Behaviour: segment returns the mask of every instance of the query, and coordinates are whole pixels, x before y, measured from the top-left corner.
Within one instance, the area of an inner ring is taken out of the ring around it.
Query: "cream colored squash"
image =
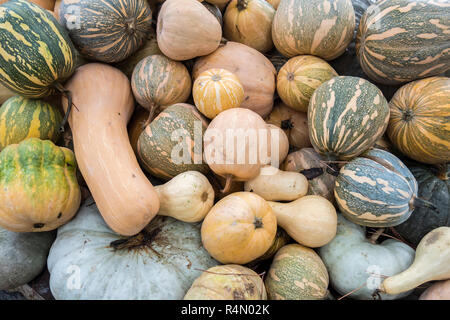
[[[300,244],[313,248],[324,246],[328,243],[335,237],[337,230],[337,214],[335,209],[331,202],[321,196],[313,195],[308,195],[289,203],[268,202],[272,208],[277,218],[277,224],[281,227],[296,241]]]
[[[254,192],[268,201],[293,201],[306,195],[308,190],[308,182],[306,178],[303,174],[296,172],[291,172],[279,170],[279,169],[272,166],[265,166],[261,168],[260,173],[256,178],[245,182],[244,189],[246,191]]]
[[[188,222],[198,222],[204,219],[206,215],[212,207],[214,203],[214,190],[207,178],[201,173],[197,171],[187,171],[176,176],[166,183],[155,187],[157,193],[160,201],[160,208],[157,215],[169,216],[181,221]]]
[[[289,152],[289,141],[288,137],[284,131],[280,128],[275,125],[271,124],[267,124],[268,132],[268,148],[270,148],[270,159],[267,159],[267,164],[271,164],[273,166],[278,168],[283,162],[286,158]],[[275,154],[272,154],[272,149],[274,152],[278,149],[278,158],[274,158]],[[273,138],[273,143],[272,141]]]

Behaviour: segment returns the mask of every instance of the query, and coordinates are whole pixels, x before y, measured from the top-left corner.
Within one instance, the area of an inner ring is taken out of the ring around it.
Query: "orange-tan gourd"
[[[153,187],[140,168],[130,143],[127,131],[127,124],[134,110],[134,102],[129,80],[120,70],[105,64],[91,63],[80,67],[66,85],[66,89],[72,93],[74,106],[69,117],[69,122],[73,135],[74,148],[79,168],[90,190],[99,210],[109,227],[119,234],[128,236],[137,234],[149,223],[159,210],[159,199]],[[63,106],[67,111],[67,100],[63,97]]]

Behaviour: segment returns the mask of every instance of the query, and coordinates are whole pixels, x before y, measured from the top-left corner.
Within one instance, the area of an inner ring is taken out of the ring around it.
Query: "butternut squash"
[[[254,192],[266,200],[271,201],[293,201],[306,195],[308,190],[308,182],[305,176],[301,173],[284,171],[278,169],[272,166],[265,166],[260,169],[260,174],[255,178],[246,182],[244,186],[244,191]]]
[[[69,116],[69,122],[73,135],[74,148],[79,168],[104,219],[111,229],[122,235],[129,236],[137,234],[149,223],[159,210],[159,200],[155,190],[140,168],[130,143],[127,131],[127,124],[134,110],[134,102],[129,79],[119,70],[106,64],[96,63],[91,63],[80,67],[66,85],[66,89],[73,93],[73,102],[75,106]],[[67,112],[67,99],[63,97],[62,105]]]
[[[176,176],[166,183],[155,187],[157,193],[160,201],[160,208],[157,215],[169,216],[181,221],[188,222],[198,222],[204,219],[206,215],[212,207],[214,203],[214,191],[212,186],[204,175],[197,171],[187,171]]]
[[[268,202],[272,208],[277,218],[277,224],[281,227],[298,243],[308,247],[314,248],[323,246],[331,241],[335,237],[337,230],[337,214],[335,209],[331,202],[321,196],[313,195],[308,195],[289,203]]]
[[[417,287],[429,281],[443,280],[450,279],[450,227],[441,227],[433,230],[424,236],[417,247],[414,261],[410,267],[404,271],[396,275],[386,278],[381,285],[380,291],[390,294],[396,294],[408,291]]]

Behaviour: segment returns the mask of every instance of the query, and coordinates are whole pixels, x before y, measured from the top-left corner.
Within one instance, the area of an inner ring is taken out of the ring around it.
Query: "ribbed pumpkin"
[[[238,78],[232,73],[224,69],[212,69],[202,72],[196,79],[193,86],[193,98],[196,106],[202,114],[211,119],[213,119],[216,115],[225,110],[232,108],[240,107],[240,106],[244,99],[244,89]]]
[[[152,29],[147,35],[146,41],[145,41],[144,45],[126,59],[116,64],[116,67],[126,74],[127,76],[131,78],[133,72],[136,66],[140,61],[149,56],[158,54],[162,54],[158,46],[156,38],[156,32]]]
[[[152,13],[148,1],[136,0],[63,0],[60,7],[60,21],[68,30],[71,38],[81,54],[91,59],[109,63],[118,62],[124,60],[144,44],[147,35],[151,30],[151,25]]]
[[[272,36],[271,33],[272,23],[275,13],[274,8],[265,0],[232,0],[228,5],[224,15],[224,37],[231,41],[242,43],[264,53],[270,50],[273,46]]]
[[[60,132],[59,130],[62,120],[61,112],[55,107],[48,103],[41,100],[30,99],[19,96],[14,96],[6,101],[0,108],[0,151],[8,145],[18,143],[28,138],[34,137],[55,142],[58,140]]]
[[[432,77],[415,81],[407,84],[400,88],[389,103],[391,114],[387,131],[389,137],[394,146],[407,156],[417,161],[430,164],[445,163],[450,161],[450,78],[444,77]]]
[[[69,221],[75,214],[80,206],[81,196],[80,189],[76,177],[76,164],[74,154],[68,149],[56,146],[50,141],[31,138],[20,143],[7,146],[0,154],[0,203],[0,225],[8,230],[18,232],[37,232],[53,230]]]
[[[225,45],[220,47],[213,53],[197,60],[194,66],[192,75],[195,80],[203,71],[215,68],[225,69],[233,73],[238,77],[244,88],[245,99],[240,108],[249,108],[265,118],[271,111],[273,106],[273,98],[275,90],[275,80],[276,70],[269,60],[262,54],[256,50],[245,45],[239,43],[228,41]]]
[[[269,115],[266,120],[267,123],[275,125],[281,128],[286,134],[289,140],[289,145],[299,149],[311,146],[311,143],[309,137],[308,123],[307,114],[302,112],[297,111],[290,108],[286,105],[281,102],[276,104],[272,111]]]
[[[329,281],[328,273],[326,268],[320,257],[311,249],[298,244],[290,244],[281,248],[274,257],[273,261],[265,280],[269,300],[322,300],[326,298]]]
[[[323,197],[334,203],[334,194],[333,194],[337,171],[333,171],[332,164],[327,164],[325,159],[318,154],[313,148],[304,148],[288,155],[285,161],[281,166],[281,169],[285,171],[292,171],[302,173],[308,180],[308,195],[318,195]]]
[[[309,135],[313,146],[320,154],[331,160],[339,159],[344,160],[352,159],[368,149],[383,135],[388,124],[390,113],[388,103],[379,89],[368,81],[358,77],[340,76],[323,83],[314,93],[310,101],[308,112]]]
[[[67,33],[51,14],[37,5],[24,0],[9,1],[0,6],[0,81],[6,87],[16,93],[29,98],[40,98],[64,90],[60,84],[73,74],[75,67],[75,50]]]
[[[450,227],[450,163],[437,168],[433,166],[430,167],[418,165],[408,167],[416,179],[418,184],[418,196],[422,199],[429,201],[437,207],[437,211],[423,207],[416,208],[410,218],[401,224],[395,227],[395,230],[409,242],[417,246],[422,238],[428,233],[434,229],[444,226]]]
[[[277,92],[283,102],[288,106],[296,110],[303,112],[307,112],[310,98],[316,89],[324,82],[338,75],[334,69],[326,62],[318,57],[307,55],[302,55],[290,59],[280,70],[277,77]]]
[[[331,60],[341,55],[345,50],[352,39],[355,26],[355,16],[353,7],[350,0],[336,0],[332,1],[314,0],[307,1],[299,0],[284,0],[279,3],[273,22],[272,31],[272,38],[277,49],[284,55],[288,57],[305,54],[315,55],[326,60]]]
[[[214,15],[212,15],[208,9],[199,2],[195,0],[166,0],[159,11],[157,25],[157,38],[158,44],[162,52],[168,57],[174,60],[188,60],[200,56],[206,55],[211,53],[217,49],[220,43],[222,35],[221,25]]]
[[[184,300],[266,300],[267,296],[263,281],[259,275],[254,271],[248,268],[238,265],[223,265],[213,267],[203,272],[201,276],[195,280],[190,288],[185,295]]]
[[[202,151],[202,138],[207,126],[207,122],[193,105],[185,104],[181,103],[172,105],[159,114],[145,129],[141,134],[138,140],[137,148],[139,157],[144,168],[151,174],[164,180],[168,180],[183,172],[193,170],[206,174],[209,169],[206,163],[203,162]]]
[[[190,95],[191,89],[191,79],[187,68],[180,62],[174,61],[162,55],[151,55],[140,61],[136,66],[133,72],[131,84],[134,96],[139,104],[150,112],[149,121],[151,121],[154,114],[157,109],[162,106],[168,106],[177,103],[182,103],[186,101]]]
[[[356,224],[372,227],[392,227],[400,224],[408,219],[415,207],[428,206],[430,203],[418,198],[418,188],[417,181],[407,167],[396,157],[390,153],[379,149],[371,149],[349,162],[342,167],[336,180],[334,192],[337,204],[345,217]]]
[[[357,35],[356,49],[360,63],[365,73],[374,81],[386,84],[396,84],[441,74],[449,69],[450,57],[448,49],[448,22],[450,18],[450,2],[427,0],[422,1],[404,0],[383,0],[368,8],[361,19]]]

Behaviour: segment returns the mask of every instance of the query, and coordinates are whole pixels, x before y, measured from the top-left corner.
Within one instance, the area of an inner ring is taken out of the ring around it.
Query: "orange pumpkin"
[[[277,229],[277,224],[276,217],[268,203],[262,197],[250,192],[239,192],[230,195],[217,202],[210,211],[203,222],[201,230],[202,242],[205,248],[213,258],[220,262],[225,264],[230,263],[245,264],[263,255],[271,246],[274,240]]]
[[[223,69],[211,69],[201,73],[195,81],[193,87],[193,96],[194,102],[199,111],[207,117],[212,119],[221,112],[228,109],[239,107],[244,99],[244,89],[238,78],[232,73]]]

